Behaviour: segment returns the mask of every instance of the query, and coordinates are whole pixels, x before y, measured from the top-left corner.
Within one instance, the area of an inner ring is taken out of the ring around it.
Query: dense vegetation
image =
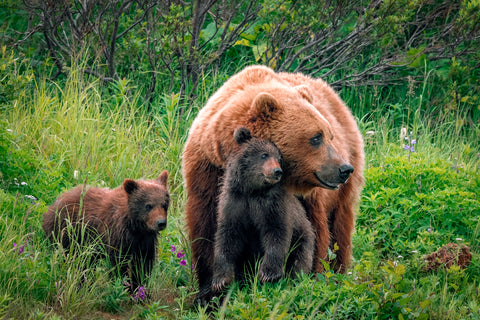
[[[480,1],[214,1],[107,0],[97,1],[5,1],[0,6],[0,309],[0,317],[18,319],[83,318],[210,319],[480,319],[480,49]],[[211,93],[235,72],[253,63],[265,64],[277,70],[300,71],[324,78],[336,88],[357,119],[364,138],[367,161],[365,172],[366,183],[357,217],[353,264],[345,276],[331,272],[263,285],[254,280],[244,289],[234,283],[224,305],[211,314],[191,304],[196,288],[183,221],[185,197],[179,161],[190,124]],[[107,261],[90,264],[96,243],[67,255],[56,245],[49,244],[40,227],[42,215],[60,192],[86,181],[91,185],[116,187],[126,178],[155,178],[163,168],[169,170],[172,202],[167,229],[160,234],[158,261],[143,291],[129,296],[123,279],[109,276]],[[473,256],[470,266],[426,271],[424,256],[449,243],[469,246]]]

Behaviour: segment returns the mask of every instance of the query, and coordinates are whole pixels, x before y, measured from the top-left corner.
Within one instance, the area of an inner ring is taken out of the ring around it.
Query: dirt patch
[[[427,266],[425,267],[425,271],[436,270],[440,268],[448,269],[453,265],[458,265],[461,269],[466,268],[470,264],[472,257],[468,247],[464,245],[460,246],[454,243],[449,243],[442,247],[437,251],[425,256],[425,261],[427,262]]]

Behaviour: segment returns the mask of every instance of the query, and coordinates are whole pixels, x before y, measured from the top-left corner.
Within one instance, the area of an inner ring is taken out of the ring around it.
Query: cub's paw
[[[262,264],[258,275],[259,279],[262,283],[269,282],[275,282],[279,280],[283,275],[283,272],[281,267],[267,266],[263,264]]]
[[[227,272],[223,272],[219,274],[215,273],[212,280],[212,291],[215,292],[221,292],[230,284],[233,279],[233,273]]]

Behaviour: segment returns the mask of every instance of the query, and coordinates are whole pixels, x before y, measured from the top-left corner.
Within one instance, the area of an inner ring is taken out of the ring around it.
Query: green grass
[[[15,99],[1,106],[0,130],[0,317],[44,319],[136,318],[153,319],[480,319],[480,195],[479,128],[474,126],[467,131],[460,120],[465,118],[460,108],[434,122],[422,110],[427,99],[420,97],[434,85],[427,82],[417,94],[395,102],[372,97],[368,103],[359,98],[368,96],[359,90],[343,92],[342,96],[353,109],[364,137],[367,160],[365,172],[366,180],[354,237],[354,262],[347,275],[336,274],[329,270],[323,274],[262,285],[255,280],[242,289],[234,282],[222,307],[210,314],[204,309],[192,305],[196,284],[190,268],[190,247],[185,235],[183,212],[186,197],[181,176],[181,154],[192,120],[212,89],[203,83],[198,105],[186,109],[180,118],[178,96],[170,95],[159,98],[151,113],[144,112],[132,84],[124,79],[106,89],[98,82],[85,80],[76,70],[61,84],[38,81],[31,92],[26,88]],[[96,264],[90,262],[95,243],[65,256],[61,248],[48,242],[41,228],[41,217],[59,193],[85,181],[95,186],[116,187],[126,178],[154,178],[164,169],[168,170],[172,202],[167,229],[160,234],[158,260],[147,282],[149,297],[144,301],[135,300],[127,292],[120,277],[110,277],[108,263],[103,260]],[[450,242],[469,245],[474,257],[468,269],[454,269],[425,272],[423,256]],[[414,153],[404,150],[405,141],[399,138],[403,126],[417,142]],[[186,266],[180,265],[179,251],[186,255]],[[220,83],[225,74],[209,80]]]

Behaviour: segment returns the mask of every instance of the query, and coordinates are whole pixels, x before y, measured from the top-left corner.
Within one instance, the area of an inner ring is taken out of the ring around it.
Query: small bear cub
[[[167,212],[170,200],[167,184],[168,175],[167,171],[163,171],[156,180],[137,180],[125,179],[122,186],[111,190],[106,188],[98,188],[81,185],[59,196],[44,215],[42,227],[51,242],[58,240],[65,249],[69,248],[72,242],[87,243],[96,239],[100,239],[113,267],[119,265],[122,275],[126,275],[130,270],[131,285],[130,289],[135,290],[139,286],[142,279],[151,272],[155,260],[158,233],[167,227]]]
[[[284,268],[286,264],[286,271],[294,276],[299,272],[309,273],[312,269],[314,249],[314,231],[299,200],[291,193],[287,191],[281,179],[283,172],[281,168],[281,154],[277,147],[271,142],[253,137],[247,128],[242,127],[235,130],[234,135],[238,148],[227,160],[224,176],[219,197],[217,228],[215,240],[212,290],[217,293],[222,291],[230,284],[234,277],[243,282],[247,268],[254,266],[256,261],[261,258],[258,276],[261,282],[275,282],[284,275]]]

